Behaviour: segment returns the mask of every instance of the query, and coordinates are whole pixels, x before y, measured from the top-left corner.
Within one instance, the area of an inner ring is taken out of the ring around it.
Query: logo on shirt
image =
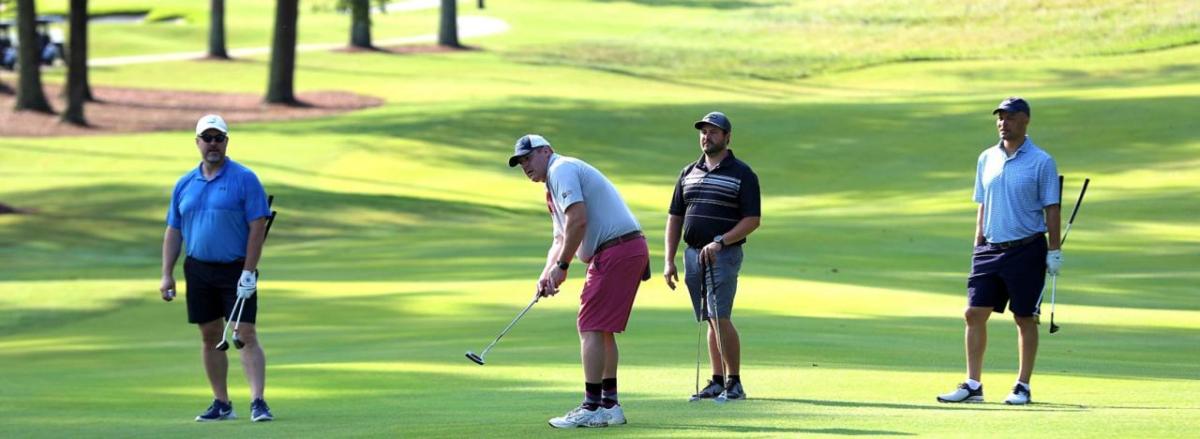
[[[568,191],[564,191],[561,195],[561,198],[565,200],[566,198],[567,200],[569,196],[572,195],[573,191],[569,190],[566,190]]]

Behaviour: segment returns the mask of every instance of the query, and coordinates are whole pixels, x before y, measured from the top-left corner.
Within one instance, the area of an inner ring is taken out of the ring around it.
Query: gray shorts
[[[688,247],[685,251],[684,257],[685,267],[685,282],[689,290],[695,315],[698,320],[708,320],[708,316],[715,313],[720,318],[730,319],[737,288],[737,280],[743,258],[742,245],[723,248],[717,255],[717,260],[712,269],[712,277],[701,273],[699,261],[699,249]],[[701,314],[702,283],[708,284],[707,313]]]

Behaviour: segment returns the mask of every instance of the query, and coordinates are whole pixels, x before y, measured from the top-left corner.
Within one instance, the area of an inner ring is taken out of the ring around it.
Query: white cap
[[[196,135],[200,135],[205,131],[209,129],[216,129],[228,135],[228,130],[226,122],[219,116],[214,114],[210,114],[204,116],[198,120],[196,127]]]

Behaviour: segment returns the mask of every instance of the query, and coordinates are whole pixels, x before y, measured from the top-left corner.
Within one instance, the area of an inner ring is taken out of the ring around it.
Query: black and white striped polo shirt
[[[710,172],[703,156],[683,169],[677,182],[669,211],[670,215],[684,216],[683,239],[689,247],[698,248],[708,244],[718,235],[728,232],[744,217],[761,216],[761,201],[758,177],[749,166],[734,157],[733,151],[729,150],[728,155]],[[743,240],[726,245],[741,245],[747,240]]]

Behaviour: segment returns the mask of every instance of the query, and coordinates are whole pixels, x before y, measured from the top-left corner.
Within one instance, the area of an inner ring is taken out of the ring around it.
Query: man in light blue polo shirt
[[[228,361],[225,352],[216,348],[224,335],[223,318],[229,315],[239,297],[244,299],[237,330],[238,340],[242,341],[241,360],[251,391],[251,421],[270,421],[273,417],[263,397],[265,382],[265,356],[256,336],[257,286],[257,267],[261,254],[269,208],[265,191],[257,177],[251,170],[227,157],[228,127],[219,115],[206,115],[197,122],[195,143],[202,158],[200,164],[176,182],[167,216],[163,247],[161,294],[164,300],[171,301],[175,295],[174,268],[182,247],[187,248],[184,272],[188,287],[186,297],[189,322],[198,325],[202,338],[202,359],[215,401],[195,421],[215,421],[235,418],[226,383]]]
[[[1003,313],[1006,303],[1012,311],[1018,328],[1019,370],[1016,384],[1004,402],[1015,406],[1031,403],[1030,381],[1038,345],[1037,318],[1040,311],[1040,296],[1046,273],[1057,274],[1062,262],[1060,246],[1060,185],[1056,163],[1049,154],[1035,145],[1026,134],[1031,112],[1028,103],[1020,97],[1010,97],[1001,102],[994,112],[1001,141],[980,154],[977,165],[974,199],[978,204],[972,271],[968,279],[968,306],[965,312],[966,332],[967,379],[951,392],[938,396],[939,402],[983,402],[983,391],[981,381],[982,365],[987,337],[987,321],[992,312]]]

